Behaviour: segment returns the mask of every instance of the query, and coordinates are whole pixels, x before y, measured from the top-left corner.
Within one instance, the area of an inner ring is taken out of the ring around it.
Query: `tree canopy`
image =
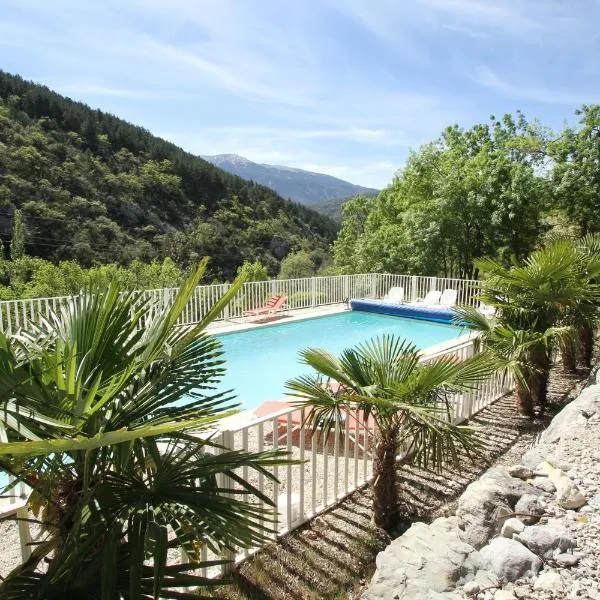
[[[8,246],[19,209],[26,232],[25,251],[29,256],[46,258],[54,262],[74,260],[86,267],[108,263],[130,264],[135,259],[146,262],[171,257],[180,267],[187,268],[204,256],[211,257],[206,278],[231,279],[245,260],[260,260],[272,276],[278,272],[280,261],[291,251],[326,251],[335,235],[337,225],[331,220],[301,205],[282,198],[270,189],[228,174],[178,147],[118,118],[56,94],[47,88],[0,71],[0,238]]]
[[[404,167],[389,186],[373,199],[357,196],[342,207],[342,226],[334,245],[335,265],[343,272],[387,271],[462,277],[477,277],[476,260],[482,257],[491,257],[505,264],[522,259],[538,246],[545,233],[554,226],[574,228],[576,233],[599,231],[600,185],[600,106],[584,106],[579,112],[580,128],[568,128],[558,135],[536,122],[528,122],[522,114],[510,115],[465,129],[455,126],[448,127],[439,138],[411,153]]]

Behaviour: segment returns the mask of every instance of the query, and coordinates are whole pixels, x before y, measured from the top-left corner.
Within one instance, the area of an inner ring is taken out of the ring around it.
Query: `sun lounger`
[[[438,305],[445,308],[450,308],[455,305],[457,297],[457,290],[448,288],[443,291],[439,300]]]
[[[402,304],[404,297],[404,287],[392,287],[388,292],[383,298],[383,300],[394,303]]]
[[[440,300],[442,293],[439,291],[433,290],[428,292],[424,298],[415,302],[411,303],[412,304],[420,305],[435,306],[439,305]]]
[[[269,302],[265,305],[261,307],[244,311],[243,315],[246,317],[249,316],[263,316],[273,314],[283,309],[284,305],[287,303],[288,297],[284,295],[273,295]]]

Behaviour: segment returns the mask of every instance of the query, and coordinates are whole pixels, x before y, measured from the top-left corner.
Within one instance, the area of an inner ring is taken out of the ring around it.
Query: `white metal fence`
[[[342,499],[372,480],[373,474],[372,452],[375,432],[372,422],[365,422],[363,415],[354,411],[347,412],[326,440],[320,431],[313,433],[311,426],[304,421],[309,409],[288,406],[280,411],[221,432],[217,441],[230,450],[251,450],[278,449],[285,450],[301,463],[272,469],[280,483],[274,485],[258,475],[254,480],[247,470],[238,472],[246,478],[250,475],[252,482],[274,502],[279,519],[277,537],[290,532],[326,509],[334,506]],[[451,418],[454,423],[464,422],[508,392],[513,387],[508,378],[493,374],[470,393],[456,395],[450,398]],[[473,336],[437,354],[424,354],[421,361],[426,362],[443,355],[463,360],[473,355],[475,348]],[[246,550],[236,556],[238,563],[252,553]]]
[[[293,310],[342,303],[352,298],[381,298],[393,287],[404,287],[405,301],[413,301],[423,297],[431,290],[455,289],[458,293],[457,302],[461,304],[474,304],[478,285],[477,280],[466,280],[417,276],[371,273],[364,274],[253,282],[246,282],[236,298],[218,315],[218,320],[238,319],[243,317],[244,311],[262,306],[275,294],[287,295],[287,308]],[[13,333],[30,322],[36,322],[41,317],[57,311],[73,297],[57,297],[13,300],[0,302],[0,332]],[[198,323],[228,288],[229,283],[212,285],[198,286],[179,321],[181,325]],[[173,302],[177,292],[177,287],[143,291],[143,297],[157,307],[167,306]]]
[[[220,430],[215,441],[232,450],[286,449],[298,463],[272,469],[280,483],[273,483],[243,467],[239,474],[250,481],[275,504],[279,520],[277,537],[294,529],[372,480],[372,451],[375,433],[372,422],[365,422],[364,416],[356,411],[347,413],[326,438],[319,432],[314,433],[305,420],[308,408],[286,407],[279,411],[232,428]],[[218,318],[223,319],[241,318],[245,310],[261,306],[274,294],[286,294],[290,310],[342,303],[352,298],[381,298],[392,287],[404,287],[406,302],[423,297],[431,290],[457,289],[459,304],[476,304],[477,281],[385,274],[362,274],[246,283],[240,293]],[[29,322],[58,309],[70,298],[60,297],[0,302],[0,330],[12,334]],[[453,413],[450,417],[455,422],[465,421],[509,390],[511,384],[494,374],[470,394],[456,395],[451,402]],[[179,323],[192,324],[198,322],[226,291],[229,284],[198,286]],[[0,518],[13,514],[26,518],[27,512],[23,486],[19,486],[9,498],[0,499]],[[472,339],[462,341],[436,355],[426,354],[422,360],[427,361],[441,354],[456,356],[460,361],[472,355],[475,347]],[[158,307],[173,302],[177,289],[162,289],[143,292]],[[19,521],[22,559],[26,559],[30,553],[31,532],[27,520]],[[0,425],[0,443],[6,441],[6,433]],[[251,551],[245,550],[236,557],[238,561],[246,557]],[[203,559],[213,559],[204,548]],[[223,482],[223,487],[234,486],[233,481]]]

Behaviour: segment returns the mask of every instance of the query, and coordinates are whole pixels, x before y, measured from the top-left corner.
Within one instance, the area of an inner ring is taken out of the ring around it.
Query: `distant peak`
[[[227,163],[237,165],[250,165],[255,164],[246,158],[236,154],[219,154],[215,155],[205,155],[201,158],[217,164],[220,163]]]

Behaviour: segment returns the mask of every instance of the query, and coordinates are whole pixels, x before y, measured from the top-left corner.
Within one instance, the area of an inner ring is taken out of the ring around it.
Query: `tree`
[[[315,272],[315,265],[309,254],[305,251],[301,250],[290,254],[283,259],[279,275],[279,279],[287,279],[304,278],[313,276]]]
[[[334,254],[337,266],[346,270],[404,272],[469,278],[478,276],[473,261],[484,256],[492,256],[507,264],[512,257],[523,258],[533,248],[544,227],[539,217],[548,203],[548,187],[544,172],[544,151],[548,133],[536,124],[529,124],[519,112],[515,118],[506,114],[501,121],[492,117],[490,124],[477,124],[466,130],[454,126],[446,128],[439,138],[410,154],[405,165],[389,187],[381,192],[374,200],[354,201],[344,206],[341,231],[334,245]]]
[[[580,117],[580,129],[567,128],[549,147],[549,155],[555,164],[552,175],[555,196],[558,204],[579,228],[582,234],[600,231],[598,220],[600,204],[600,105],[585,105],[575,113]]]
[[[428,467],[439,468],[444,464],[459,465],[459,450],[464,450],[469,457],[479,451],[479,443],[471,428],[452,424],[450,417],[450,394],[469,391],[490,372],[485,357],[477,356],[462,362],[447,356],[425,363],[420,363],[420,354],[416,347],[394,336],[384,336],[372,340],[355,348],[346,349],[338,359],[322,349],[307,349],[300,354],[303,362],[316,372],[287,382],[288,389],[310,409],[308,417],[315,427],[323,428],[325,437],[336,423],[341,423],[345,413],[356,415],[363,411],[365,422],[371,416],[375,422],[376,438],[374,457],[373,505],[375,525],[390,531],[397,522],[399,508],[396,469],[398,453],[403,450],[403,461]]]
[[[496,309],[495,317],[489,319],[480,314],[475,308],[459,307],[456,311],[461,321],[482,333],[484,345],[495,360],[498,369],[512,373],[517,380],[518,408],[524,415],[533,416],[535,405],[543,412],[546,404],[547,390],[553,342],[564,344],[575,335],[572,318],[586,306],[594,305],[598,301],[600,289],[587,277],[582,276],[581,259],[570,240],[558,240],[530,254],[522,263],[507,267],[490,259],[477,261],[477,265],[487,277],[483,280],[480,297],[484,303]]]
[[[264,265],[259,260],[253,261],[255,262],[246,261],[238,268],[236,274],[238,277],[243,276],[246,281],[265,281],[270,279],[269,273]]]
[[[253,547],[263,542],[274,517],[261,504],[271,502],[235,472],[246,467],[273,479],[266,467],[283,462],[281,453],[232,452],[219,447],[208,434],[217,420],[232,413],[232,396],[214,391],[215,383],[224,371],[220,341],[204,333],[207,326],[239,290],[244,280],[238,279],[197,326],[175,326],[206,269],[205,260],[182,286],[171,307],[159,309],[145,302],[139,292],[125,292],[114,282],[108,289],[99,288],[72,301],[45,322],[13,339],[0,334],[0,420],[8,432],[9,441],[0,445],[0,468],[32,488],[27,505],[46,533],[29,558],[0,582],[0,596],[7,599],[112,598],[196,598],[196,594],[173,589],[212,583],[190,572],[200,567],[203,546],[217,552]],[[167,564],[168,550],[183,549],[192,564]]]
[[[25,255],[25,227],[23,221],[22,211],[18,209],[14,210],[13,223],[13,228],[10,249],[11,260],[17,260],[23,258]]]

